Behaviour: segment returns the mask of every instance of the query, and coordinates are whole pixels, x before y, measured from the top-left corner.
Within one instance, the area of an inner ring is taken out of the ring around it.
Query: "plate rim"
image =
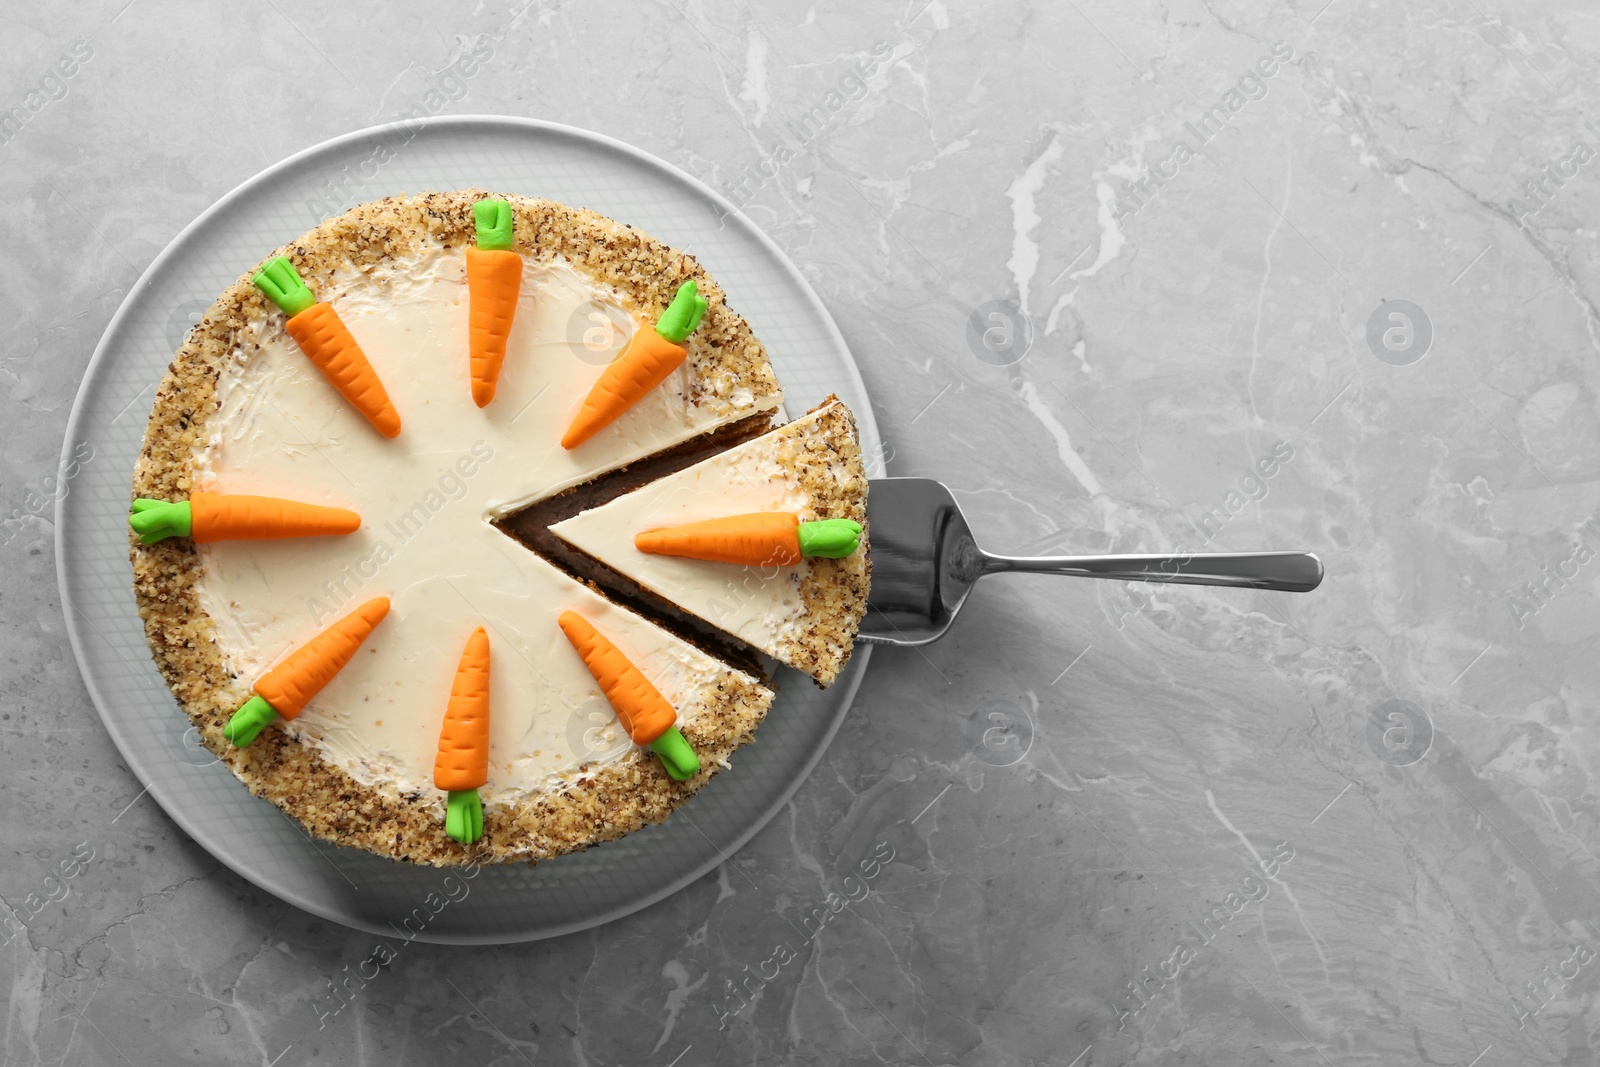
[[[844,354],[848,378],[865,403],[852,413],[882,448],[870,398],[853,353],[825,305],[791,258],[746,214],[703,181],[665,159],[609,135],[568,124],[520,116],[475,113],[466,115],[434,116],[365,126],[306,146],[236,184],[178,231],[147,265],[106,324],[84,371],[67,420],[57,473],[67,469],[92,382],[110,357],[111,340],[189,236],[233,205],[248,192],[304,160],[397,129],[485,126],[587,141],[622,154],[684,185],[719,208],[723,224],[729,218],[740,218],[751,235],[798,283],[798,292],[816,314],[831,342]],[[128,769],[174,823],[213,858],[253,886],[315,917],[378,936],[389,936],[393,932],[332,911],[330,907],[279,886],[267,884],[213,844],[209,835],[200,835],[184,807],[163,797],[164,782],[144,774],[144,759],[130,757],[117,721],[86,662],[85,646],[67,577],[65,508],[69,494],[59,494],[55,502],[53,543],[58,594],[62,602],[64,623],[78,669],[99,718]],[[856,664],[843,684],[838,712],[792,784],[740,833],[726,850],[712,842],[717,855],[659,890],[596,916],[522,934],[443,934],[425,928],[414,940],[447,945],[519,944],[548,939],[602,926],[643,910],[680,891],[726,861],[772,821],[810,777],[852,708],[874,645],[859,642],[853,654]]]

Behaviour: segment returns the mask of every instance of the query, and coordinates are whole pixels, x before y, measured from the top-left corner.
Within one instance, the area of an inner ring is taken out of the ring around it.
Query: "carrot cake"
[[[440,866],[540,860],[590,846],[664,819],[750,740],[774,696],[763,664],[677,626],[627,597],[629,574],[721,632],[731,647],[754,648],[830,682],[846,659],[866,600],[865,491],[853,420],[835,399],[794,425],[760,437],[781,410],[782,393],[763,347],[699,263],[629,226],[550,201],[470,190],[377,201],[353,209],[279,249],[222,293],[181,346],[158,390],[135,473],[130,535],[136,594],[155,661],[206,745],[247,785],[323,840]],[[592,547],[596,567],[582,571],[506,536],[505,525],[545,500],[579,495],[680,454],[689,463],[712,456],[661,482],[574,518],[558,535]],[[630,529],[642,516],[679,550],[698,552],[710,541],[683,526],[703,520],[737,521],[742,539],[775,530],[768,575],[722,561],[619,552],[605,528]],[[785,556],[791,528],[828,556]],[[717,600],[752,603],[721,618],[706,605]],[[671,508],[675,494],[701,503]],[[765,494],[731,487],[767,483]]]

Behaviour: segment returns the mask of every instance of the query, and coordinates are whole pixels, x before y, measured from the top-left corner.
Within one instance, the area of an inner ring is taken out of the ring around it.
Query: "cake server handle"
[[[1174,554],[1141,554],[1070,556],[1014,557],[982,552],[976,575],[1011,572],[1042,573],[1130,581],[1247,588],[1292,592],[1310,592],[1321,583],[1324,572],[1321,560],[1313,552],[1283,552]]]

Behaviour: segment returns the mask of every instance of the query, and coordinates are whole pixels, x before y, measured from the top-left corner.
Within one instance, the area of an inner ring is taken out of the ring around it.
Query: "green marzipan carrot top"
[[[153,544],[170,537],[191,537],[193,526],[192,507],[188,501],[170,502],[141,498],[133,501],[130,525],[143,544]]]
[[[681,344],[698,326],[708,306],[707,300],[698,294],[696,281],[690,280],[681,285],[673,300],[655,326],[656,331],[662,338],[675,344]]]
[[[292,264],[286,257],[279,256],[266,263],[253,278],[253,283],[287,315],[293,317],[316,303],[316,298],[300,277]]]
[[[796,532],[802,556],[838,559],[848,557],[857,550],[863,528],[861,524],[849,519],[823,519],[799,523]]]
[[[491,198],[474,202],[473,209],[477,247],[486,250],[508,250],[512,248],[514,227],[512,212],[509,203],[503,199]]]

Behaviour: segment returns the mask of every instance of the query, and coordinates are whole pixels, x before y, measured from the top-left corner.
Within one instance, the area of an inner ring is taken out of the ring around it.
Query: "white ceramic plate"
[[[358,131],[305,150],[250,179],[203,213],[155,259],[113,318],[94,353],[69,421],[56,526],[58,575],[71,640],[91,696],[129,766],[173,820],[223,863],[259,887],[318,916],[376,933],[443,943],[500,943],[544,938],[601,924],[665,898],[727,859],[784,805],[818,760],[849,707],[871,649],[860,646],[848,673],[826,693],[792,670],[779,677],[780,695],[756,737],[714,781],[664,823],[586,852],[529,868],[485,869],[462,892],[444,893],[446,873],[315,842],[270,804],[253,797],[197,740],[153,665],[135,609],[125,529],[131,475],[155,387],[189,327],[220,291],[268,251],[354,204],[395,194],[479,186],[587,206],[690,252],[714,275],[771,353],[792,411],[803,411],[834,391],[856,412],[866,457],[878,457],[880,441],[861,378],[842,337],[818,298],[786,256],[719,195],[666,163],[612,139],[555,124],[503,117],[452,117]]]

